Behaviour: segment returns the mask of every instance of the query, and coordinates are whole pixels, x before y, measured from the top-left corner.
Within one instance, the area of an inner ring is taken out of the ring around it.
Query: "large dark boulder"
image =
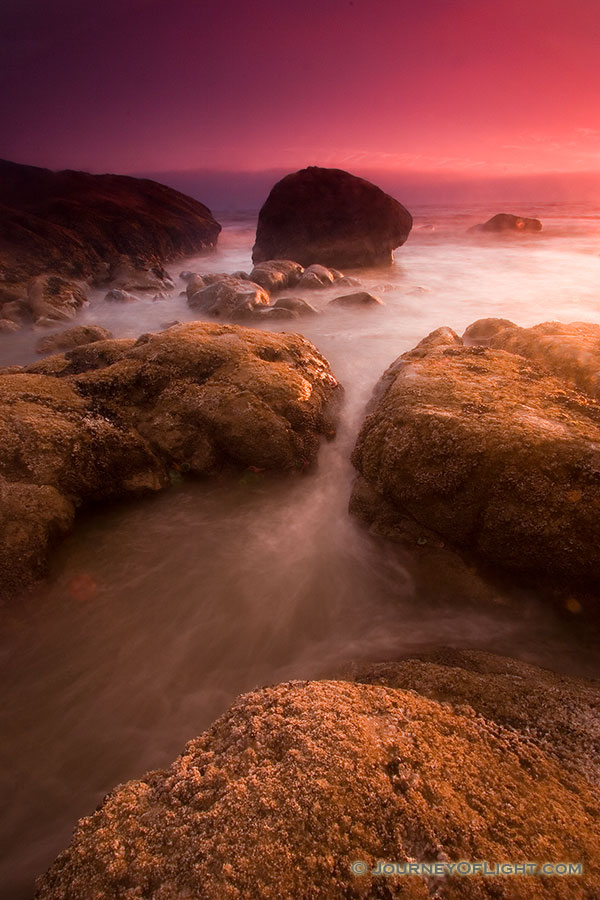
[[[274,186],[260,212],[253,254],[254,263],[276,258],[293,259],[305,266],[317,263],[327,266],[346,267],[362,267],[391,264],[393,250],[405,243],[412,226],[412,216],[404,206],[370,182],[342,170],[322,168],[313,166],[287,176]]]
[[[27,299],[29,281],[36,276],[59,276],[64,279],[99,284],[147,269],[158,285],[164,280],[164,262],[214,247],[221,229],[208,208],[201,203],[170,188],[149,180],[117,175],[96,175],[73,171],[55,172],[0,160],[0,304]]]

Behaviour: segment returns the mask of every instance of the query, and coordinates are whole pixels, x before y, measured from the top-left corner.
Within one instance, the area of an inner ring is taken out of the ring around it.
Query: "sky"
[[[600,172],[600,0],[273,0],[0,0],[0,157],[41,166],[132,173],[170,173],[171,180],[192,172],[251,173],[292,171],[309,164],[336,166],[356,172],[380,172],[431,181],[539,177]]]

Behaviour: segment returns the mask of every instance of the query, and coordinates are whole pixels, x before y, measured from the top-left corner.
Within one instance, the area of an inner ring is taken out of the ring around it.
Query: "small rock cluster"
[[[354,278],[346,276],[340,271],[317,264],[305,268],[295,261],[282,259],[264,261],[256,265],[250,273],[239,272],[232,275],[222,274],[201,275],[183,271],[180,276],[186,283],[186,293],[190,307],[203,315],[234,320],[283,320],[315,315],[318,311],[314,306],[300,297],[286,296],[271,302],[271,294],[291,289],[314,290],[329,288],[350,288],[360,286],[360,282]],[[363,291],[339,296],[329,302],[329,306],[348,306],[352,307],[382,305],[381,299]]]

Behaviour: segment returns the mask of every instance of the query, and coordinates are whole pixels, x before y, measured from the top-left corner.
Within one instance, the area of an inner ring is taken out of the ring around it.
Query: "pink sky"
[[[293,169],[309,164],[334,165],[356,171],[378,169],[482,176],[520,173],[600,171],[600,0],[335,0],[103,0],[4,0],[0,17],[0,43],[4,72],[0,85],[2,132],[0,156],[39,165],[132,172],[208,169],[232,170]]]

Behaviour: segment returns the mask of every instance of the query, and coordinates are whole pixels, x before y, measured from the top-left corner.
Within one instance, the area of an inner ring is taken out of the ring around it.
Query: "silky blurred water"
[[[113,785],[171,761],[187,741],[202,731],[241,692],[274,681],[344,673],[356,661],[392,659],[406,652],[446,644],[489,648],[560,670],[597,675],[597,654],[535,596],[490,608],[451,602],[442,594],[419,596],[394,546],[370,537],[346,514],[352,474],[348,459],[365,406],[377,378],[392,360],[438,326],[449,325],[460,333],[476,317],[499,316],[527,326],[542,321],[600,321],[600,209],[581,204],[518,208],[513,211],[543,218],[544,232],[516,237],[467,235],[466,227],[498,211],[480,208],[415,210],[415,228],[390,269],[357,273],[365,287],[382,297],[386,306],[367,310],[325,310],[336,289],[303,293],[323,315],[282,324],[273,330],[300,330],[324,353],[347,393],[338,439],[322,448],[318,468],[308,476],[279,482],[246,476],[224,483],[180,483],[160,496],[88,514],[57,553],[47,583],[21,603],[3,611],[0,669],[3,691],[0,784],[2,796],[0,884],[6,898],[31,897],[33,881],[67,843],[77,818],[91,811]],[[180,271],[249,271],[256,216],[242,213],[226,218],[217,253],[171,267],[177,286],[167,299],[116,305],[95,294],[79,321],[101,323],[119,336],[132,336],[194,318],[181,293]],[[34,359],[39,332],[0,337],[0,365]]]

